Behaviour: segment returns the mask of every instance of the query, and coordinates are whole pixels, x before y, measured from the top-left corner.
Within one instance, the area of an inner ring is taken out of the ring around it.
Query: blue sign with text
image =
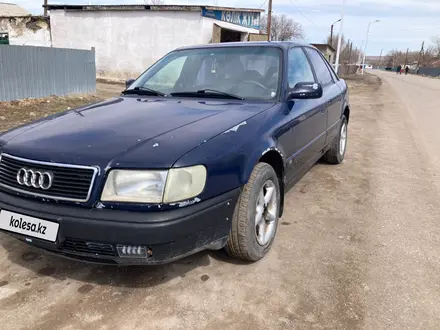
[[[202,16],[212,18],[218,20],[243,26],[251,28],[258,29],[259,31],[260,25],[260,12],[229,11],[217,10],[208,10],[204,8],[202,10]]]

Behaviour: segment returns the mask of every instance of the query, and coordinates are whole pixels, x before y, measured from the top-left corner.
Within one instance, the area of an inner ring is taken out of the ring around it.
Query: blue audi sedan
[[[287,42],[246,42],[181,48],[167,54],[134,80],[128,80],[121,95],[103,102],[56,114],[16,128],[0,135],[0,230],[34,246],[65,257],[91,262],[125,265],[166,263],[205,249],[225,249],[230,256],[249,261],[256,261],[264,257],[274,243],[287,192],[320,158],[331,164],[340,164],[345,156],[350,112],[346,83],[340,79],[320,52],[310,45]]]

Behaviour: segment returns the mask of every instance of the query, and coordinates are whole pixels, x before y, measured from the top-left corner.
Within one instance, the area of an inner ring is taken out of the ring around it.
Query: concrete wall
[[[128,77],[136,77],[165,54],[179,47],[184,46],[209,43],[212,38],[212,31],[214,19],[203,17],[200,12],[178,11],[75,11],[51,10],[50,14],[51,20],[53,47],[88,49],[95,46],[96,54],[97,77],[124,79]],[[221,22],[225,24],[229,24],[232,28],[237,26],[231,23]],[[253,29],[246,29],[250,32],[257,31]]]
[[[96,54],[97,75],[100,77],[117,78],[135,77],[168,52],[180,46],[202,43],[203,39],[200,32],[203,19],[199,12],[179,12],[119,11],[88,11],[66,12],[62,10],[51,10],[52,39],[54,47],[89,49],[95,46]]]
[[[19,45],[36,46],[51,47],[51,40],[49,19],[41,16],[27,16],[25,17],[0,17],[0,32],[8,32],[9,36],[9,41],[11,45]]]

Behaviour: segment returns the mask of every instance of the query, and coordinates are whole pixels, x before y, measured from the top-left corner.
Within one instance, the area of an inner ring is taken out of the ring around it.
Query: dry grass
[[[5,102],[0,102],[0,131],[4,131],[16,126],[30,122],[39,118],[44,117],[62,111],[69,110],[73,108],[100,101],[103,99],[95,95],[76,95],[61,97],[53,96],[45,98],[35,99],[26,99],[17,101]]]

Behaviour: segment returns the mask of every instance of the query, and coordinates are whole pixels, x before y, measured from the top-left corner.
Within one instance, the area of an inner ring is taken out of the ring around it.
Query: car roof
[[[309,44],[300,42],[292,41],[257,41],[255,42],[231,42],[221,43],[203,44],[190,46],[186,46],[175,49],[178,50],[196,49],[217,48],[223,48],[228,47],[226,48],[243,47],[276,47],[286,49],[293,46],[305,46],[315,48],[315,47]]]

